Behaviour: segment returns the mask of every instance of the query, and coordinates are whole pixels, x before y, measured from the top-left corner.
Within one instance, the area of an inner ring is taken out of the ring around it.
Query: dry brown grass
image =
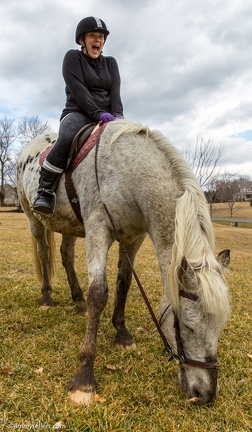
[[[3,373],[0,377],[0,431],[10,431],[18,429],[49,430],[58,422],[63,431],[110,431],[160,432],[164,431],[203,432],[246,432],[252,430],[251,405],[251,334],[252,298],[251,289],[252,273],[251,252],[252,230],[215,225],[217,249],[231,248],[231,265],[228,277],[232,299],[232,315],[220,339],[219,355],[222,365],[219,372],[221,392],[219,397],[212,407],[200,407],[188,404],[178,385],[176,364],[168,363],[167,357],[163,355],[162,345],[135,284],[130,292],[127,310],[127,322],[135,337],[137,344],[137,351],[122,353],[115,348],[113,342],[114,332],[110,322],[113,303],[113,293],[117,263],[117,247],[113,246],[110,252],[108,271],[110,298],[101,321],[98,340],[98,355],[96,365],[96,375],[99,385],[99,392],[107,401],[98,402],[87,408],[72,406],[68,401],[64,383],[75,373],[78,363],[78,348],[84,333],[85,317],[77,313],[72,303],[64,272],[60,263],[60,256],[57,252],[57,269],[54,287],[56,306],[45,311],[41,310],[37,304],[40,294],[31,259],[31,243],[27,220],[23,214],[0,212],[0,238],[1,244],[0,265],[1,271],[0,300],[0,344],[1,358],[0,369]],[[136,270],[156,311],[158,307],[161,288],[156,259],[151,242],[147,240],[139,254],[136,264]],[[77,241],[76,265],[82,286],[86,293],[87,279],[83,239]],[[108,364],[115,366],[115,370],[106,369]],[[55,235],[59,246],[60,236]]]

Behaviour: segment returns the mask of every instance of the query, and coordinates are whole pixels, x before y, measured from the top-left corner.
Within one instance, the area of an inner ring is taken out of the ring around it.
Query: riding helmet
[[[104,34],[105,40],[109,33],[105,24],[104,21],[99,18],[91,16],[85,18],[81,20],[77,26],[76,31],[76,35],[75,37],[76,43],[80,45],[79,39],[82,36],[86,33],[91,32],[98,32]]]

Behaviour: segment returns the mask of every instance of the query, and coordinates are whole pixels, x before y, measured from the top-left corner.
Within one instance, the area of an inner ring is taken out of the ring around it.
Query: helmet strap
[[[85,45],[82,45],[82,52],[89,57],[90,57],[90,56],[87,49]]]

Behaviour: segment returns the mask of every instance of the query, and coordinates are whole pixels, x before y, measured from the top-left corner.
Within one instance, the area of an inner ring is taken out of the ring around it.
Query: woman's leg
[[[66,168],[67,160],[72,142],[75,136],[80,129],[91,122],[87,117],[82,114],[77,112],[73,112],[64,117],[60,124],[59,133],[58,138],[53,148],[48,155],[43,165],[47,170],[57,172],[50,168],[50,167],[54,168],[55,167],[62,171]]]
[[[59,133],[58,138],[54,146],[48,155],[41,168],[38,192],[38,195],[34,202],[32,209],[35,212],[41,213],[49,216],[53,215],[55,204],[55,199],[56,197],[55,192],[61,175],[66,167],[71,144],[78,131],[84,126],[90,123],[90,120],[82,114],[77,112],[73,112],[64,117],[60,124]]]

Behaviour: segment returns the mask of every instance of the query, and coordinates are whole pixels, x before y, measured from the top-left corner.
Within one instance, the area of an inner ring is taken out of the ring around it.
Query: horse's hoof
[[[117,343],[116,344],[117,347],[122,350],[134,350],[136,349],[136,345],[133,341],[133,343],[128,345],[127,344]]]
[[[85,392],[78,390],[73,391],[75,392],[69,392],[68,395],[71,401],[72,402],[77,405],[83,405],[88,406],[94,399],[96,393],[94,392]]]
[[[54,306],[54,302],[51,296],[49,295],[44,295],[40,301],[40,303],[39,301],[40,306]]]
[[[40,305],[39,309],[40,307],[40,310],[44,310],[43,311],[48,309],[51,307],[47,305]]]

